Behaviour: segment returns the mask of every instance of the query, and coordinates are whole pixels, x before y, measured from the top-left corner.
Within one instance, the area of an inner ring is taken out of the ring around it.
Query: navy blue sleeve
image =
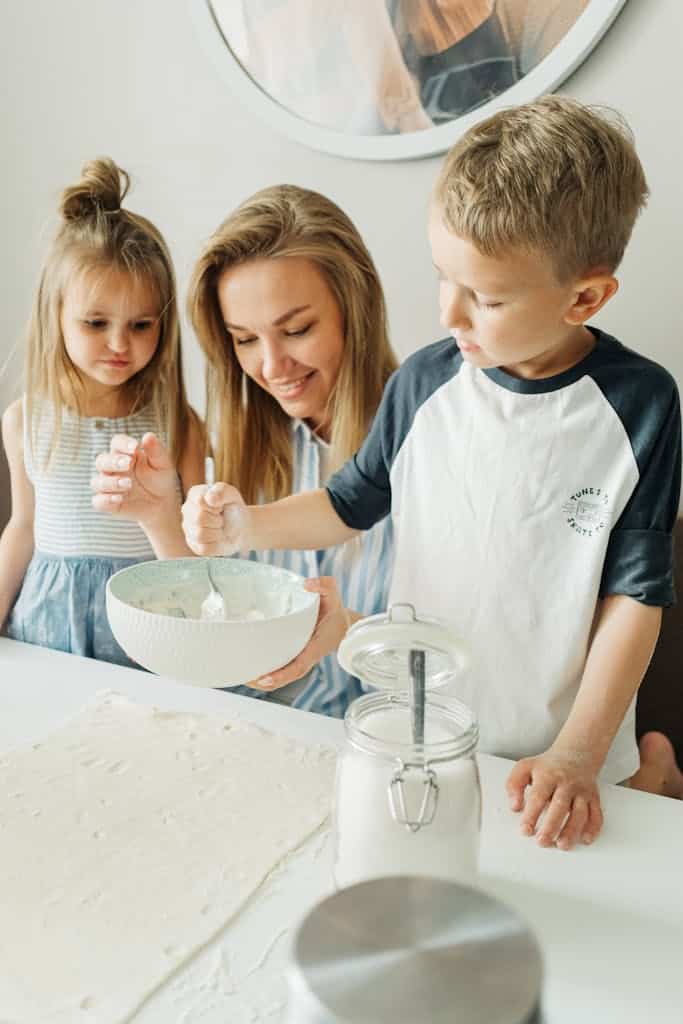
[[[382,400],[367,437],[361,448],[327,483],[327,491],[336,512],[346,525],[355,530],[367,530],[391,512],[391,489],[390,476],[392,465],[411,427],[418,409],[439,386],[454,376],[462,363],[462,357],[451,337],[422,349],[410,356],[392,376],[386,386]]]
[[[626,376],[604,391],[619,415],[629,435],[639,471],[639,481],[623,512],[611,533],[602,574],[600,595],[625,594],[645,604],[660,607],[673,604],[675,600],[673,572],[673,532],[679,508],[681,480],[681,418],[678,392],[672,376],[655,364],[643,359],[638,373],[628,375],[630,383],[625,387]]]

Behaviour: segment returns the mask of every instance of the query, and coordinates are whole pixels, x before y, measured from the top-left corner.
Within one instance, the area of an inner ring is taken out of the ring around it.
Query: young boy
[[[429,228],[434,263],[439,274],[441,319],[450,337],[410,356],[390,381],[369,435],[361,450],[320,490],[242,512],[241,546],[320,548],[340,542],[392,513],[396,539],[391,602],[410,601],[420,613],[446,619],[469,646],[472,667],[457,683],[457,695],[478,714],[482,750],[517,760],[507,785],[512,808],[523,811],[522,830],[563,849],[594,840],[603,824],[597,780],[617,783],[631,778],[639,764],[634,728],[635,695],[657,640],[662,607],[673,601],[671,533],[679,505],[681,432],[677,387],[667,371],[587,323],[617,291],[615,273],[647,193],[646,178],[625,128],[566,98],[550,96],[497,114],[472,128],[448,154],[436,186]],[[187,541],[200,554],[221,552],[238,537],[221,510],[240,499],[234,489],[220,484],[204,499],[204,487],[192,490],[184,511]],[[331,650],[348,622],[323,583],[321,633]]]

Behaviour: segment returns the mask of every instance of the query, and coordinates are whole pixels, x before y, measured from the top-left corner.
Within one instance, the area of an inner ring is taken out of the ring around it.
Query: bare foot
[[[649,732],[642,737],[639,747],[641,765],[639,771],[630,779],[630,787],[668,797],[683,800],[683,774],[677,764],[673,746],[666,736],[658,732]]]

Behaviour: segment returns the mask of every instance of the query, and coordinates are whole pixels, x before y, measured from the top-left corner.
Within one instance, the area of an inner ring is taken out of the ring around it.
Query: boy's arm
[[[512,810],[523,810],[522,829],[528,835],[534,834],[541,812],[546,811],[536,837],[542,846],[556,844],[562,849],[569,849],[578,841],[591,842],[602,828],[602,814],[597,779],[616,733],[645,673],[656,644],[661,624],[661,608],[643,604],[626,595],[611,594],[599,603],[593,635],[580,686],[569,716],[550,749],[537,757],[523,759],[513,768],[507,784]]]
[[[10,472],[11,500],[11,517],[0,538],[0,627],[1,629],[20,588],[34,549],[34,491],[25,469],[23,455],[23,413],[21,399],[8,407],[2,418],[2,436]]]
[[[320,489],[291,496],[266,505],[245,506],[236,488],[224,483],[217,483],[212,487],[200,486],[192,488],[183,507],[183,528],[188,545],[197,555],[229,555],[237,551],[275,549],[319,549],[337,545],[353,537],[357,532],[348,527],[336,513],[326,490]]]

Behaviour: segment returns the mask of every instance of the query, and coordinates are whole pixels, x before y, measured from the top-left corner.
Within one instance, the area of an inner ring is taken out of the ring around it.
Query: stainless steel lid
[[[444,880],[401,876],[364,882],[342,890],[317,905],[304,920],[295,936],[289,977],[290,995],[288,1020],[304,1024],[524,1024],[538,1022],[543,963],[538,945],[528,927],[511,909],[483,892]]]
[[[419,617],[411,604],[393,604],[387,612],[362,618],[348,630],[338,649],[338,659],[342,668],[376,688],[407,691],[410,685],[411,671],[411,657],[416,651],[424,653],[424,682],[427,689],[438,687],[453,681],[466,664],[467,660],[463,645],[446,624],[434,618]]]

